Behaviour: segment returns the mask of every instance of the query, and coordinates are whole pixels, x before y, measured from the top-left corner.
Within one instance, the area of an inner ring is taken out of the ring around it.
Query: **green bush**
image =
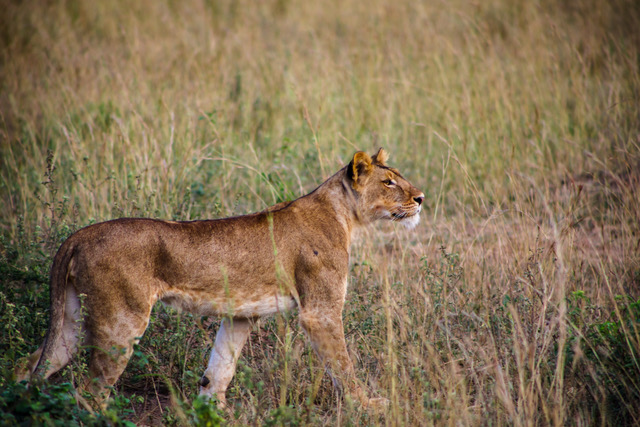
[[[83,425],[106,426],[121,426],[132,427],[136,425],[131,422],[122,419],[118,413],[122,413],[122,401],[119,408],[116,403],[116,409],[111,408],[99,413],[88,410],[79,405],[74,396],[75,390],[71,383],[52,384],[39,383],[31,383],[28,387],[24,382],[18,383],[13,382],[5,385],[0,395],[0,424],[8,426],[16,425],[29,426],[79,426]]]

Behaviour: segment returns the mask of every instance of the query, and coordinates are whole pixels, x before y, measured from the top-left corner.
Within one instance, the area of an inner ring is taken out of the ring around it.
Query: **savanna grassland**
[[[190,423],[355,425],[639,425],[640,414],[640,5],[636,0],[534,1],[293,1],[197,1],[18,1],[0,0],[0,424],[28,421],[43,424],[186,424]],[[381,145],[391,153],[391,163],[426,194],[422,221],[413,231],[381,223],[362,233],[352,248],[348,298],[344,313],[346,337],[357,374],[371,395],[389,398],[389,408],[381,414],[367,412],[335,393],[291,312],[258,322],[242,355],[239,368],[228,393],[229,410],[219,411],[195,399],[218,320],[196,318],[159,305],[106,410],[93,415],[70,391],[87,367],[82,356],[50,381],[26,388],[10,379],[17,360],[33,351],[43,339],[48,321],[48,270],[57,247],[73,231],[90,223],[126,216],[191,220],[249,213],[311,191],[360,149],[372,153]]]

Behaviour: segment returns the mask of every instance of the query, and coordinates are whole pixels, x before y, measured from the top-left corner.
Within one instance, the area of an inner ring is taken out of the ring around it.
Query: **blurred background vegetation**
[[[202,219],[247,213],[307,193],[346,163],[355,150],[388,149],[392,164],[426,193],[424,220],[412,233],[381,224],[353,247],[349,302],[345,311],[346,330],[357,371],[372,393],[392,400],[387,414],[371,415],[336,397],[306,345],[293,316],[265,320],[254,332],[229,396],[233,409],[222,415],[193,400],[216,323],[208,318],[199,329],[195,319],[158,306],[150,328],[117,388],[112,409],[94,422],[184,423],[189,422],[269,423],[468,424],[636,424],[640,422],[640,197],[640,3],[634,0],[534,1],[303,1],[285,0],[83,1],[0,1],[0,313],[4,330],[0,343],[0,406],[4,417],[21,417],[18,407],[46,414],[52,399],[69,394],[64,386],[27,391],[9,380],[16,359],[37,347],[47,329],[48,269],[57,246],[73,231],[89,223],[125,216]],[[79,361],[57,379],[57,383],[73,382],[84,366]],[[74,410],[56,412],[87,423],[75,401],[62,400]]]

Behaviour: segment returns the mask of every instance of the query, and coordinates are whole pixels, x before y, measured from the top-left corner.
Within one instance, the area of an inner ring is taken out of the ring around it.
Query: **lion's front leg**
[[[333,310],[329,312],[315,308],[306,307],[300,311],[300,324],[308,335],[313,348],[321,360],[329,369],[335,387],[354,397],[366,407],[370,404],[368,397],[358,382],[356,378],[353,366],[348,354],[344,334],[341,310]]]
[[[214,346],[211,352],[207,369],[201,380],[200,394],[209,397],[216,396],[222,408],[226,405],[225,392],[235,372],[238,358],[251,330],[251,321],[244,319],[230,319],[224,318],[216,335]]]

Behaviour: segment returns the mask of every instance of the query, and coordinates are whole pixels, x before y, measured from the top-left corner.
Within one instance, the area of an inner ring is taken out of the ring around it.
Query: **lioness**
[[[104,399],[108,392],[105,388],[114,384],[125,368],[135,343],[146,329],[153,306],[158,300],[199,315],[223,316],[200,388],[200,395],[213,396],[224,406],[226,389],[234,374],[238,357],[251,329],[251,319],[298,307],[301,326],[306,332],[315,351],[331,373],[335,384],[367,406],[380,403],[381,399],[369,399],[357,382],[345,343],[342,314],[346,293],[350,245],[354,229],[380,219],[399,221],[408,226],[417,225],[424,194],[403,178],[397,170],[386,166],[387,153],[381,149],[372,157],[363,152],[356,152],[350,163],[309,194],[294,201],[279,204],[259,213],[224,219],[182,222],[147,219],[118,219],[89,226],[78,231],[64,242],[55,256],[51,271],[51,317],[47,338],[19,372],[18,380],[26,379],[36,372],[48,377],[68,363],[80,343],[92,347],[85,387]],[[79,294],[84,294],[85,317],[81,314]]]

